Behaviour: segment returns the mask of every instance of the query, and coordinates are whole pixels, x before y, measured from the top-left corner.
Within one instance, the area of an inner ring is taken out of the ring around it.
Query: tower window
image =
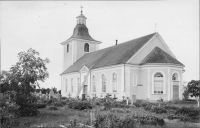
[[[84,50],[85,52],[89,52],[89,45],[90,44],[86,43],[84,45]]]
[[[67,54],[69,51],[69,44],[67,44]]]
[[[106,92],[106,78],[104,74],[102,76],[102,92]]]

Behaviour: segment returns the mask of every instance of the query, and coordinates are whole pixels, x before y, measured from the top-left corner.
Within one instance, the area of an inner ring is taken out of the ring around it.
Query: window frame
[[[103,93],[106,93],[106,78],[105,74],[102,74],[101,77],[102,90]],[[103,84],[103,76],[105,76],[105,84]]]
[[[89,45],[90,44],[86,43],[84,45],[84,52],[89,52]]]
[[[137,86],[137,74],[133,74],[133,86]],[[136,83],[136,84],[135,85],[135,83]]]
[[[166,89],[165,80],[166,76],[165,78],[165,73],[162,71],[155,71],[152,75],[152,94],[159,95],[167,94],[166,93]],[[162,82],[163,82],[162,87],[162,92],[164,93],[155,93],[155,77],[153,77],[157,74],[155,73],[161,73],[163,77]]]
[[[94,74],[92,77],[92,92],[96,93],[96,79]]]
[[[73,78],[71,78],[71,92],[75,91],[73,89]]]
[[[112,92],[116,93],[117,91],[118,93],[117,88],[117,84],[118,86],[117,81],[117,73],[115,72],[113,73],[112,74]],[[116,75],[116,80],[114,80],[114,75]]]

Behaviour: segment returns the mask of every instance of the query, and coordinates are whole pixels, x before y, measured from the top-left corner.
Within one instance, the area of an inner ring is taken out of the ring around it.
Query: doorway
[[[83,94],[87,94],[87,85],[84,85],[83,92]]]
[[[179,78],[177,73],[175,73],[172,75],[172,79],[173,93],[173,100],[179,100],[179,82],[180,84]]]

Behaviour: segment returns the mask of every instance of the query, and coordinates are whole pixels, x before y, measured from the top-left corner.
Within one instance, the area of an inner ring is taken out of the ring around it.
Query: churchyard
[[[164,103],[158,102],[153,103],[151,102],[138,100],[134,103],[129,100],[117,101],[108,95],[104,98],[99,98],[83,100],[75,98],[65,97],[59,98],[58,94],[54,94],[52,90],[49,94],[33,93],[33,96],[37,98],[37,102],[38,114],[34,116],[23,116],[18,118],[14,116],[12,119],[13,127],[47,127],[80,128],[103,128],[107,127],[110,128],[114,127],[119,128],[123,127],[128,128],[139,127],[137,128],[150,127],[150,128],[159,127],[167,128],[174,127],[200,127],[200,108],[197,107],[196,101],[184,101],[168,102]],[[7,122],[8,124],[11,122]]]

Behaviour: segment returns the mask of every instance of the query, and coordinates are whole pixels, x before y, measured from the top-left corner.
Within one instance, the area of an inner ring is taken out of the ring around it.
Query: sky
[[[26,51],[30,48],[32,48],[39,52],[42,58],[49,58],[51,62],[47,66],[49,74],[49,78],[44,81],[46,82],[40,82],[40,87],[48,88],[55,87],[59,89],[61,88],[61,79],[60,75],[63,70],[63,47],[60,43],[68,39],[73,34],[73,30],[76,25],[76,18],[80,13],[80,6],[83,6],[83,14],[87,17],[86,26],[88,27],[90,35],[96,40],[101,41],[100,49],[115,45],[115,40],[117,39],[119,44],[129,40],[150,34],[155,32],[155,25],[157,22],[156,30],[164,40],[177,59],[185,65],[184,81],[199,80],[199,0],[177,0],[175,1],[97,1],[24,1],[0,1],[0,29],[1,51],[1,70],[7,70],[18,61],[17,54],[22,51]]]

